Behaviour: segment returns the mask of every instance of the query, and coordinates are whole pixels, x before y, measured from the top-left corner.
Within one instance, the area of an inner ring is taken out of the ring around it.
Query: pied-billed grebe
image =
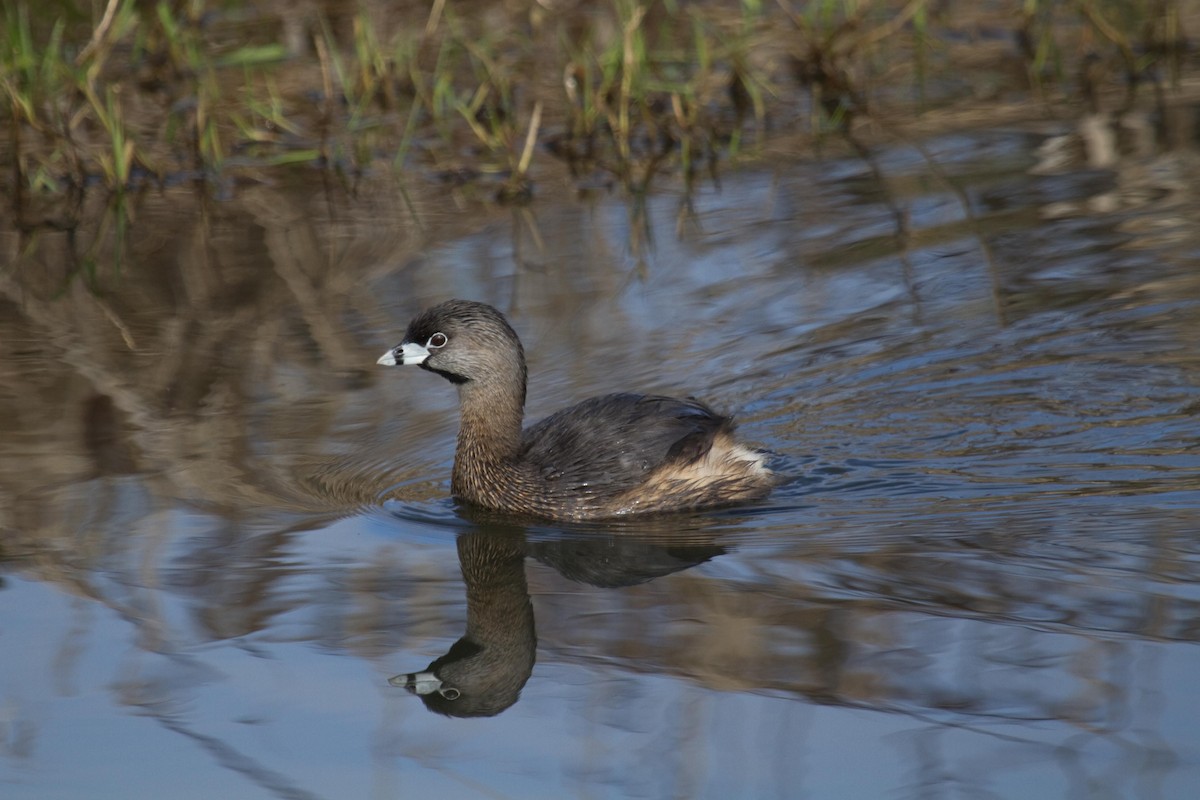
[[[452,299],[423,312],[410,323],[402,342],[377,360],[382,365],[418,365],[447,379],[459,389],[461,416],[451,487],[455,498],[488,508],[560,519],[604,518],[639,512],[662,512],[732,504],[766,496],[776,479],[765,465],[765,456],[734,441],[732,420],[696,400],[622,393],[593,398],[556,413],[522,432],[527,373],[522,344],[502,313],[487,304]]]

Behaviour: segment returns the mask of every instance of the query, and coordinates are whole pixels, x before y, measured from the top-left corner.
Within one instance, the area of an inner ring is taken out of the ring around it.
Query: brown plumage
[[[593,398],[556,413],[522,431],[527,375],[522,343],[501,313],[487,304],[452,299],[423,312],[410,323],[402,342],[378,360],[381,365],[415,364],[449,379],[459,389],[461,417],[451,488],[455,498],[488,508],[558,519],[584,519],[728,505],[766,496],[776,481],[762,454],[736,443],[731,418],[717,414],[700,401],[632,394],[614,394]]]

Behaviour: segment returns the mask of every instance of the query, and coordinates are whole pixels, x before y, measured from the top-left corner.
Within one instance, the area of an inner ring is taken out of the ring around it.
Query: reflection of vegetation
[[[419,4],[363,3],[351,18],[290,8],[280,21],[252,2],[211,8],[201,0],[156,4],[111,0],[84,24],[19,2],[5,5],[0,70],[16,192],[59,194],[98,181],[112,190],[185,176],[213,181],[229,170],[311,163],[351,177],[384,162],[404,167],[418,160],[457,180],[492,176],[502,198],[524,199],[537,141],[567,162],[579,180],[608,175],[636,192],[667,158],[688,176],[723,153],[739,153],[748,122],[760,137],[770,121],[789,121],[799,106],[784,88],[794,84],[810,96],[811,129],[846,125],[906,79],[921,89],[932,74],[928,59],[991,25],[1010,28],[1012,58],[1025,60],[1027,76],[1042,92],[1081,81],[1087,100],[1106,87],[1179,78],[1185,22],[1178,0],[1081,0],[1065,5],[1028,0],[997,11],[950,11],[921,0],[827,0],[795,6],[787,0],[684,4],[635,0],[535,10],[525,19],[492,2]],[[947,55],[940,66],[953,73],[959,66]]]

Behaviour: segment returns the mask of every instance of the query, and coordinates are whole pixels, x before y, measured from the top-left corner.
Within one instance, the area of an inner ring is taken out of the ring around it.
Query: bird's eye
[[[446,345],[448,341],[448,337],[439,331],[431,336],[427,343],[427,348],[440,348]]]

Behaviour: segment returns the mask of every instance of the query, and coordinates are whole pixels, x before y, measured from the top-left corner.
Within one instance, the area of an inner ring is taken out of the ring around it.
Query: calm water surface
[[[794,797],[1195,798],[1200,781],[1200,262],[1195,135],[1127,128],[1109,140],[1039,123],[877,149],[875,165],[837,155],[732,171],[688,198],[668,183],[648,197],[641,217],[617,196],[574,200],[549,185],[528,209],[478,208],[445,190],[407,199],[382,190],[332,202],[320,192],[250,187],[225,204],[199,205],[185,194],[145,200],[123,252],[100,221],[80,233],[1,234],[0,334],[0,794],[7,798]],[[739,415],[744,438],[768,450],[789,482],[764,504],[717,513],[575,528],[482,516],[447,500],[457,405],[451,387],[432,374],[374,367],[416,310],[452,295],[488,300],[509,312],[531,355],[530,418],[612,388],[698,395]],[[446,656],[461,697],[426,702],[387,681]]]

